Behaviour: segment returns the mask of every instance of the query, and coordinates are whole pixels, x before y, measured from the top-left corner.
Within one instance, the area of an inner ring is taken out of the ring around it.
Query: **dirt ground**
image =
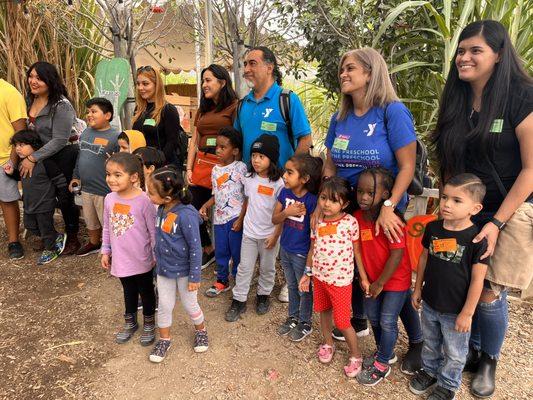
[[[354,398],[416,399],[407,388],[408,378],[395,366],[391,375],[381,384],[374,388],[366,388],[343,376],[342,367],[347,357],[346,346],[340,343],[332,365],[321,366],[314,355],[321,337],[316,326],[311,336],[301,343],[295,344],[275,334],[277,327],[286,318],[287,306],[274,300],[270,313],[260,317],[255,314],[253,299],[243,319],[233,324],[224,321],[223,315],[230,301],[231,291],[214,300],[199,296],[207,319],[210,347],[207,353],[195,354],[192,349],[193,331],[178,303],[173,329],[173,343],[168,359],[156,366],[148,361],[149,349],[138,344],[139,334],[127,345],[114,344],[114,334],[120,326],[123,306],[120,282],[99,268],[96,255],[85,257],[62,257],[47,266],[36,266],[37,253],[31,252],[29,243],[25,242],[26,258],[13,262],[7,260],[5,230],[0,226],[0,363],[0,399],[184,399],[188,398],[209,399],[347,399]],[[493,399],[533,399],[532,342],[533,303],[510,301],[510,329],[503,349],[498,371],[497,391]],[[213,267],[204,270],[202,292],[213,281]],[[373,351],[373,340],[369,336],[360,341],[365,355]],[[457,399],[469,399],[468,388],[470,376],[465,374],[464,384]],[[403,332],[396,349],[401,356],[406,351],[406,340]]]

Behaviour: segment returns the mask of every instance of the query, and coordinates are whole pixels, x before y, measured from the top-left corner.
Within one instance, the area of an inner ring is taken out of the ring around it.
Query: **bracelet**
[[[31,163],[36,164],[37,161],[32,161],[29,157],[31,156],[28,156],[24,159],[26,159],[31,162]]]

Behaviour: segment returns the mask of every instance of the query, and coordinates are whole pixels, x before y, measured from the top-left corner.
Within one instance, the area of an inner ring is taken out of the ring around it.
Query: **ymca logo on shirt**
[[[372,136],[374,133],[377,123],[372,123],[374,124],[368,124],[368,129],[365,129],[364,132],[365,132],[367,137]]]
[[[273,110],[273,108],[266,108],[264,112],[262,114],[263,118],[268,118],[271,113]]]

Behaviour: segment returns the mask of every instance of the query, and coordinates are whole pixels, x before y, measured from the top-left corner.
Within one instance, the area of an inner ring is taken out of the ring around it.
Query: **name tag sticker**
[[[361,240],[364,241],[368,241],[373,240],[372,233],[370,229],[363,229],[365,230],[361,230]]]
[[[501,133],[503,128],[503,119],[494,119],[490,128],[489,132],[492,133]]]
[[[457,250],[457,242],[455,238],[450,238],[446,239],[439,239],[433,240],[433,249],[435,253],[444,252],[456,252]]]
[[[318,236],[322,237],[323,236],[333,235],[337,233],[337,225],[335,224],[327,224],[329,225],[322,226],[318,228]]]
[[[113,207],[113,213],[126,215],[129,214],[131,207],[130,205],[118,203],[115,203]]]
[[[145,119],[144,124],[142,125],[147,126],[154,126],[156,125],[156,121],[155,120],[150,118],[151,119]]]
[[[260,195],[261,194],[268,196],[273,196],[274,192],[274,188],[267,186],[259,185],[257,191]]]
[[[94,140],[93,144],[105,146],[107,145],[109,141],[107,139],[103,138],[96,137]]]
[[[338,135],[335,139],[333,144],[333,148],[335,149],[342,150],[347,150],[349,143],[349,136],[345,135]]]
[[[217,178],[216,182],[218,187],[222,185],[227,181],[228,181],[229,177],[228,173],[224,173],[224,174]]]
[[[261,126],[261,130],[272,132],[275,132],[277,129],[277,124],[275,123],[264,121],[262,121]]]
[[[163,232],[170,233],[172,232],[173,225],[177,218],[177,214],[170,212],[169,212],[166,217],[162,225],[161,226],[161,230],[162,228]]]
[[[207,138],[206,142],[206,146],[216,146],[216,138]]]

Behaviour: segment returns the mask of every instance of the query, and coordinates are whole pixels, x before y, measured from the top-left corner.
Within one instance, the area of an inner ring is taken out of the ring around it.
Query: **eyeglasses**
[[[139,73],[145,71],[154,71],[153,67],[149,65],[145,66],[141,66],[137,68],[137,73]]]

